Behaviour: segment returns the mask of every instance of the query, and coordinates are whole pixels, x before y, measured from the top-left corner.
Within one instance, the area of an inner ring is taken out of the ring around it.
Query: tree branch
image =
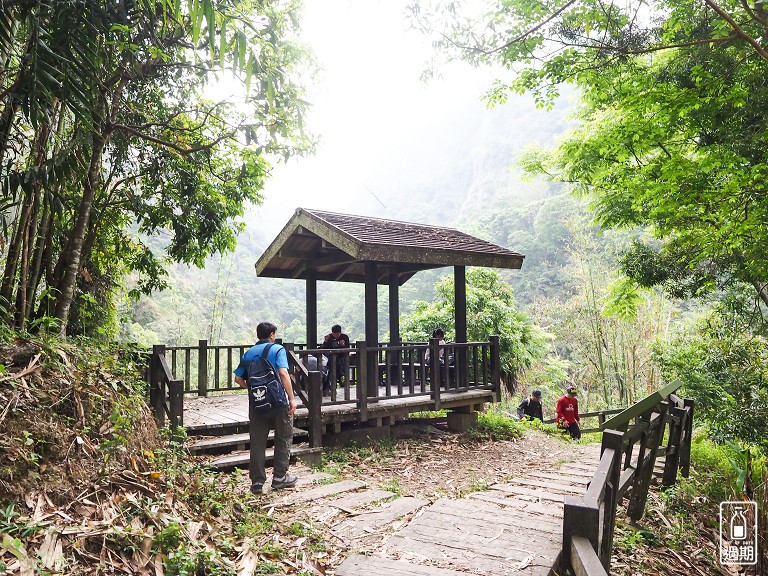
[[[628,50],[621,47],[608,44],[598,44],[594,43],[588,44],[582,44],[567,42],[560,40],[557,42],[566,47],[601,50],[602,51],[632,56],[648,54],[669,49],[681,48],[711,44],[720,44],[729,43],[742,37],[738,33],[734,33],[733,35],[721,38],[710,38],[674,44],[668,44],[656,46],[651,46],[638,50]]]
[[[759,297],[763,302],[764,304],[768,305],[768,282],[761,282],[757,280],[752,280],[753,285],[757,291]]]
[[[213,148],[221,142],[232,137],[234,133],[228,133],[204,145],[190,148],[185,148],[173,143],[150,135],[139,131],[129,126],[121,124],[114,124],[113,127],[116,130],[122,130],[140,139],[148,141],[173,150],[183,155],[187,155],[204,150],[209,150]]]
[[[736,21],[712,0],[704,0],[706,4],[722,18],[733,28],[737,35],[753,47],[760,57],[768,61],[768,53],[756,40],[746,33]]]
[[[488,50],[472,49],[487,56],[504,50],[514,44],[526,38],[556,18],[568,8],[575,3],[575,0],[571,0],[544,20],[513,39],[498,47]]]

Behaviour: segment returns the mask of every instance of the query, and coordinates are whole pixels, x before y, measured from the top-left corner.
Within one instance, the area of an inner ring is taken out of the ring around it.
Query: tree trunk
[[[32,207],[32,202],[30,202],[30,194],[24,194],[24,200],[16,224],[6,258],[6,263],[3,274],[2,285],[0,285],[0,300],[3,306],[7,306],[6,315],[6,319],[9,325],[13,327],[14,314],[12,308],[12,297],[17,277],[18,265],[18,261],[21,251],[23,241],[23,237]]]
[[[43,273],[43,265],[45,256],[50,254],[48,248],[51,246],[54,214],[48,193],[46,194],[43,203],[43,214],[41,220],[42,222],[37,235],[36,243],[34,252],[30,266],[30,271],[26,297],[26,306],[24,310],[24,316],[27,321],[32,320],[34,308],[35,296],[39,288]]]
[[[78,210],[75,223],[69,236],[66,246],[60,255],[62,275],[57,284],[57,296],[54,317],[60,321],[60,335],[65,336],[72,302],[81,261],[82,251],[86,233],[89,223],[92,205],[101,181],[100,171],[105,147],[111,132],[104,130],[99,133],[93,133],[91,156],[87,177],[84,183],[82,196]]]
[[[762,282],[757,280],[753,280],[752,283],[756,290],[758,294],[758,296],[765,305],[768,305],[768,282]]]

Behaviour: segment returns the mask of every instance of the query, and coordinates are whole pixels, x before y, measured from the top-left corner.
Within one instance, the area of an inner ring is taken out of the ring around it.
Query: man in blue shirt
[[[289,401],[288,409],[274,409],[266,414],[254,414],[249,405],[250,458],[249,468],[252,494],[261,494],[266,480],[265,461],[266,444],[270,430],[275,430],[274,444],[273,489],[291,488],[296,485],[297,477],[289,475],[290,449],[293,438],[293,416],[296,406],[288,369],[287,355],[284,347],[275,343],[277,327],[273,324],[268,322],[262,322],[257,327],[258,342],[243,354],[240,364],[234,371],[236,383],[243,388],[247,388],[247,372],[250,362],[259,358],[268,344],[274,344],[268,351],[267,359],[277,371]]]

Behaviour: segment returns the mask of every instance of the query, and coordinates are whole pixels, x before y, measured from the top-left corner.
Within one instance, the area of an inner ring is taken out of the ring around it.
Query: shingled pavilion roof
[[[451,228],[298,208],[290,220],[255,264],[257,275],[263,277],[305,279],[310,275],[319,280],[354,282],[365,282],[365,262],[377,262],[377,284],[388,284],[393,270],[397,273],[398,283],[402,285],[418,271],[449,266],[476,266],[518,269],[522,267],[523,255]]]

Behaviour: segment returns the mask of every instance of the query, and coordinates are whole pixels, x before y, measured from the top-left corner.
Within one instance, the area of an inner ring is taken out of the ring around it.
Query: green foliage
[[[639,305],[643,303],[645,299],[640,295],[638,285],[628,278],[619,278],[609,286],[604,301],[603,313],[609,317],[615,316],[625,320],[636,320]]]
[[[523,427],[520,422],[504,414],[495,408],[491,408],[487,412],[479,413],[477,422],[471,426],[467,433],[470,438],[481,441],[488,440],[496,441],[501,440],[508,440],[522,437],[523,433]]]
[[[391,492],[397,497],[402,496],[402,488],[397,478],[394,477],[380,484],[381,489]]]
[[[502,373],[513,380],[536,360],[545,357],[550,349],[551,336],[531,322],[530,318],[517,310],[511,287],[503,281],[498,272],[482,268],[471,268],[466,274],[467,308],[467,337],[469,341],[486,341],[493,335],[500,336],[500,357]],[[417,303],[414,312],[401,318],[401,333],[404,340],[427,341],[436,327],[444,327],[448,339],[453,338],[454,300],[454,277],[445,277],[435,286],[438,296],[435,301]]]
[[[0,191],[3,246],[7,246],[0,296],[8,305],[4,318],[10,325],[98,336],[113,334],[115,318],[112,300],[130,273],[138,274],[133,295],[164,287],[167,264],[172,261],[201,266],[209,255],[233,250],[246,203],[259,203],[270,163],[312,150],[314,143],[302,125],[307,103],[302,97],[302,78],[311,58],[297,41],[299,4],[292,0],[276,4],[232,0],[185,3],[159,1],[117,7],[87,0],[74,9],[67,3],[19,4],[0,16],[0,52],[7,58],[0,76],[0,90],[14,94],[0,106],[3,127],[0,142],[0,162],[7,177]],[[203,95],[224,71],[231,73],[231,98],[211,102]],[[147,236],[162,234],[168,239],[157,242]],[[44,318],[58,319],[58,325],[39,321]]]
[[[765,308],[768,303],[768,229],[764,222],[768,204],[766,124],[768,105],[765,11],[737,2],[693,4],[677,0],[621,4],[599,0],[560,4],[497,0],[481,18],[468,18],[463,10],[441,10],[444,5],[414,10],[414,20],[449,56],[477,63],[493,62],[513,71],[513,79],[496,83],[487,98],[491,104],[504,104],[509,92],[530,92],[541,106],[551,105],[562,81],[574,84],[581,94],[580,124],[549,157],[537,150],[525,156],[522,166],[531,173],[572,185],[581,196],[590,200],[603,229],[646,229],[656,241],[641,238],[625,249],[621,264],[631,283],[609,274],[610,290],[604,293],[605,275],[598,275],[583,284],[582,301],[562,314],[554,303],[546,325],[568,349],[560,355],[574,362],[575,371],[601,391],[605,405],[611,405],[615,390],[623,404],[659,379],[647,346],[656,337],[667,342],[666,327],[677,311],[649,306],[654,300],[637,291],[637,286],[660,286],[674,297],[707,296],[729,299],[733,290],[751,289],[752,300],[729,316],[721,312],[660,347],[659,356],[664,376],[685,381],[685,393],[697,399],[697,418],[705,420],[718,441],[731,440],[766,449],[767,418]]]
[[[640,290],[621,277],[614,260],[617,252],[637,234],[606,232],[598,237],[581,214],[568,222],[572,240],[567,250],[568,262],[562,272],[569,283],[569,291],[538,301],[532,311],[535,322],[546,327],[556,338],[554,344],[557,356],[544,366],[536,364],[524,377],[525,391],[535,387],[544,390],[546,397],[557,398],[562,394],[564,384],[569,381],[578,385],[581,390],[579,400],[582,412],[604,408],[626,406],[651,392],[658,386],[660,375],[653,363],[653,347],[656,340],[665,336],[670,320],[677,312],[677,305],[656,291]]]
[[[182,535],[182,528],[177,522],[173,521],[161,530],[153,539],[153,548],[161,552],[168,552],[177,549],[181,543]]]
[[[751,334],[737,318],[719,307],[700,320],[690,331],[683,332],[659,349],[659,363],[668,382],[678,377],[684,384],[684,393],[695,400],[697,417],[706,421],[713,438],[721,442],[728,440],[759,447],[764,454],[768,452],[768,428],[765,424],[768,419],[768,349],[764,338]]]
[[[24,516],[15,510],[15,503],[9,502],[4,509],[0,507],[0,534],[7,535],[13,537],[26,539],[36,534],[42,527],[33,522],[26,516]]]
[[[614,548],[622,550],[625,554],[632,554],[635,550],[638,544],[646,543],[652,545],[657,541],[656,536],[651,532],[647,530],[630,527],[617,526],[614,536]]]

